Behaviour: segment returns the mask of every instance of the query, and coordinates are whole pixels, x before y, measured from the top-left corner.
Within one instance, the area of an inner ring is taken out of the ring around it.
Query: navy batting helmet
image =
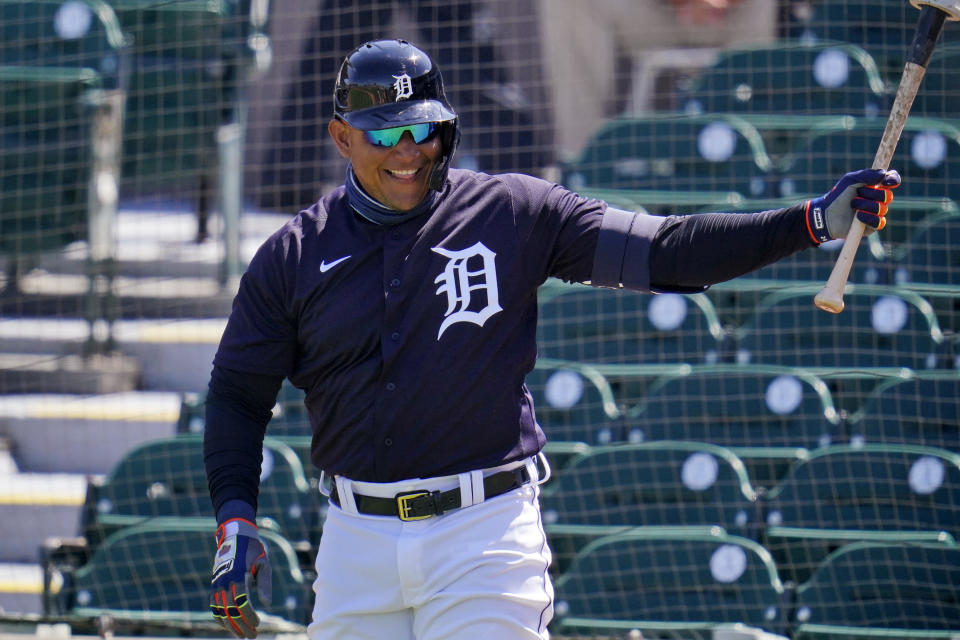
[[[454,152],[459,141],[459,118],[447,100],[440,71],[427,54],[406,40],[378,40],[363,44],[349,54],[344,61],[337,77],[334,95],[334,116],[358,130],[375,130],[428,122],[440,123],[443,153],[431,175],[430,188],[440,190],[443,186]]]

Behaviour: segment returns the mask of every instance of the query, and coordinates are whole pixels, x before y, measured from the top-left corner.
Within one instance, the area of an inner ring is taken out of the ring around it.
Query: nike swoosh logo
[[[353,256],[348,255],[328,263],[324,261],[321,262],[319,269],[321,273],[325,272],[344,261]]]

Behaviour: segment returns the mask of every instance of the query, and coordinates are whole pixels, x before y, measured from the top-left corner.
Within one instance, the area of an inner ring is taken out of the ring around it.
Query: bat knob
[[[845,305],[843,300],[842,293],[838,293],[828,288],[824,288],[814,298],[815,305],[820,309],[831,313],[838,314],[843,311]]]

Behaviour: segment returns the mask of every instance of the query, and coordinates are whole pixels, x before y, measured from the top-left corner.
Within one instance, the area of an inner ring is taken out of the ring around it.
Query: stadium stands
[[[166,621],[178,624],[207,624],[213,629],[209,608],[210,565],[216,549],[211,531],[215,526],[215,520],[162,518],[125,528],[107,538],[88,563],[65,578],[71,587],[63,592],[67,614],[85,618],[109,615],[117,623]],[[258,602],[258,608],[268,614],[306,625],[312,606],[312,591],[309,582],[300,570],[294,550],[284,538],[269,530],[261,529],[260,534],[267,546],[272,566],[273,602]]]
[[[528,374],[525,382],[532,396],[537,419],[548,440],[570,441],[601,445],[624,440],[623,420],[608,380],[587,365],[561,362],[553,363],[542,359],[535,369]]]
[[[960,453],[960,395],[960,379],[954,377],[924,379],[906,379],[877,389],[867,400],[862,409],[851,415],[846,427],[852,441],[871,444],[876,443],[909,444],[937,447]]]
[[[86,238],[88,190],[92,172],[91,150],[93,109],[102,90],[123,89],[125,78],[126,40],[109,6],[100,0],[65,3],[49,0],[3,0],[0,4],[0,177],[0,253],[11,258],[10,276],[17,277],[25,268],[25,261],[39,252],[58,250],[74,240]]]
[[[794,639],[959,637],[960,546],[960,250],[960,137],[956,31],[948,27],[936,49],[892,164],[904,174],[886,229],[861,243],[842,314],[833,317],[812,309],[812,297],[833,267],[839,242],[804,252],[702,294],[643,295],[548,281],[540,290],[539,361],[527,378],[554,476],[541,493],[556,593],[553,638],[580,635],[704,638],[740,622]],[[161,401],[134,394],[119,404],[62,396],[0,397],[0,625],[67,621],[75,634],[95,632],[92,621],[109,615],[131,635],[215,635],[207,606],[214,528],[199,447],[204,427],[202,378],[209,356],[179,357],[203,341],[180,321],[226,315],[232,290],[207,280],[184,283],[170,274],[208,277],[203,260],[224,251],[221,220],[213,216],[205,244],[158,232],[179,224],[165,202],[185,200],[216,217],[217,127],[228,122],[245,125],[248,80],[266,59],[264,3],[253,0],[0,0],[0,258],[12,260],[14,276],[32,269],[31,299],[2,277],[2,350],[19,347],[6,322],[76,321],[85,309],[58,292],[87,289],[85,245],[91,164],[91,107],[106,89],[127,90],[123,159],[117,290],[129,295],[131,272],[177,289],[215,287],[219,297],[188,304],[168,294],[127,296],[117,311],[127,320],[161,317],[165,358],[138,354],[146,374],[134,384],[168,395]],[[682,91],[666,100],[690,113],[624,115],[611,119],[579,157],[560,168],[530,167],[613,206],[656,214],[763,210],[822,193],[843,173],[872,161],[918,14],[907,0],[840,0],[783,5],[782,42],[718,52],[716,64],[677,82]],[[418,22],[453,63],[447,82],[468,130],[455,161],[493,169],[551,156],[549,125],[530,116],[550,109],[509,83],[509,62],[540,64],[529,52],[491,52],[488,35],[524,3],[452,1],[417,5]],[[307,13],[273,2],[277,83],[258,88],[260,137],[276,143],[280,188],[311,197],[329,188],[316,175],[342,176],[338,157],[317,171],[324,110],[300,89],[331,86],[337,53],[315,48],[402,26],[374,23],[407,2],[370,9],[347,0]],[[311,436],[301,390],[285,383],[268,426],[259,517],[274,567],[274,599],[261,605],[271,630],[302,633],[310,615],[312,558],[327,508],[310,458]],[[51,359],[75,350],[63,323],[46,338]],[[248,255],[280,221],[279,213],[254,231],[245,217]],[[274,152],[249,145],[245,176],[275,170],[254,163]],[[597,96],[599,109],[624,97]],[[155,235],[148,250],[129,241]],[[177,396],[185,389],[178,423],[174,424]],[[248,186],[245,198],[270,200]],[[477,70],[496,59],[491,76]]]
[[[543,517],[554,558],[551,572],[562,575],[577,552],[589,542],[616,528],[661,526],[715,525],[742,535],[753,535],[759,519],[757,496],[742,461],[728,449],[714,445],[689,441],[661,441],[634,445],[624,444],[594,448],[570,461],[556,479],[545,488],[541,498]]]
[[[791,159],[785,161],[781,167],[783,175],[775,195],[782,196],[823,193],[825,184],[829,184],[854,167],[862,167],[871,165],[883,133],[885,119],[859,119],[851,119],[849,129],[845,131],[812,131],[798,141]],[[960,191],[958,179],[960,175],[960,130],[954,121],[935,118],[910,117],[906,122],[891,164],[903,176],[903,183],[897,193],[897,197],[944,198],[960,202]]]
[[[850,115],[860,117],[885,117],[890,97],[873,57],[859,46],[840,42],[781,41],[748,48],[722,51],[714,64],[699,71],[694,78],[688,93],[683,96],[683,110],[689,113],[783,114],[812,115]]]
[[[768,294],[758,302],[749,320],[735,330],[739,362],[775,364],[785,366],[867,368],[886,367],[904,367],[921,370],[938,367],[945,343],[943,334],[931,304],[916,293],[891,287],[862,285],[848,288],[845,297],[846,310],[841,314],[824,314],[810,303],[812,296],[820,287],[785,288]]]
[[[257,1],[228,2],[224,1],[155,2],[148,0],[109,0],[122,27],[133,40],[133,60],[124,137],[123,189],[130,194],[146,194],[162,188],[187,187],[201,209],[212,208],[216,175],[211,169],[217,166],[216,129],[222,124],[236,120],[236,110],[241,107],[246,76],[257,66],[256,35],[266,27],[265,18],[250,9]]]
[[[782,573],[800,584],[828,554],[846,542],[859,539],[881,539],[890,534],[899,534],[901,539],[956,539],[960,532],[960,517],[955,507],[960,489],[960,454],[936,448],[911,445],[864,444],[860,445],[837,445],[812,452],[808,459],[797,463],[783,481],[765,494],[763,502],[766,524],[763,543],[773,555]]]
[[[540,357],[588,363],[618,363],[622,364],[688,362],[695,363],[716,362],[723,357],[724,333],[710,299],[701,294],[662,294],[653,297],[626,290],[604,290],[581,285],[564,285],[553,283],[541,292],[538,322],[538,353]]]
[[[181,435],[169,439],[152,441],[130,452],[102,482],[93,482],[89,488],[82,533],[94,548],[109,534],[123,528],[157,517],[213,517],[202,453],[202,436]],[[319,538],[319,494],[311,489],[299,457],[292,449],[279,441],[268,437],[265,441],[262,465],[258,517],[263,520],[262,525],[274,528],[299,549],[308,551]]]
[[[960,606],[955,596],[960,586],[960,549],[954,545],[912,543],[908,544],[885,544],[865,542],[847,545],[831,555],[808,581],[799,587],[794,608],[792,637],[798,640],[881,637],[914,638],[952,637],[960,631]]]
[[[725,623],[737,622],[776,633],[784,630],[786,607],[783,587],[770,555],[755,542],[728,534],[719,528],[675,528],[645,527],[628,532],[604,537],[589,544],[575,559],[571,567],[556,583],[556,627],[559,632],[574,635],[622,633],[637,629],[647,637],[709,638],[713,629]]]
[[[827,385],[819,378],[803,370],[768,366],[721,365],[690,368],[681,374],[664,376],[649,387],[644,395],[626,411],[628,440],[634,442],[684,439],[696,442],[708,442],[731,448],[746,464],[754,486],[766,487],[776,483],[793,461],[804,455],[804,451],[836,442],[841,433],[841,419]]]
[[[767,183],[772,167],[759,133],[745,121],[734,116],[705,115],[659,114],[646,117],[613,119],[595,134],[581,154],[568,169],[563,182],[574,189],[594,188],[645,189],[672,191],[734,191],[745,197],[765,197],[769,195]]]

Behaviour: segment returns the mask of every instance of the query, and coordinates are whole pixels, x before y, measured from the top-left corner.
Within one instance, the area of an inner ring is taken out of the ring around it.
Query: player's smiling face
[[[353,128],[341,121],[335,119],[330,122],[329,131],[341,155],[351,161],[356,177],[366,193],[381,204],[397,211],[407,211],[419,204],[427,196],[429,179],[433,168],[442,155],[442,145],[439,136],[435,136],[417,145],[409,132],[405,132],[398,143],[392,147],[377,146],[367,141],[362,131]]]

